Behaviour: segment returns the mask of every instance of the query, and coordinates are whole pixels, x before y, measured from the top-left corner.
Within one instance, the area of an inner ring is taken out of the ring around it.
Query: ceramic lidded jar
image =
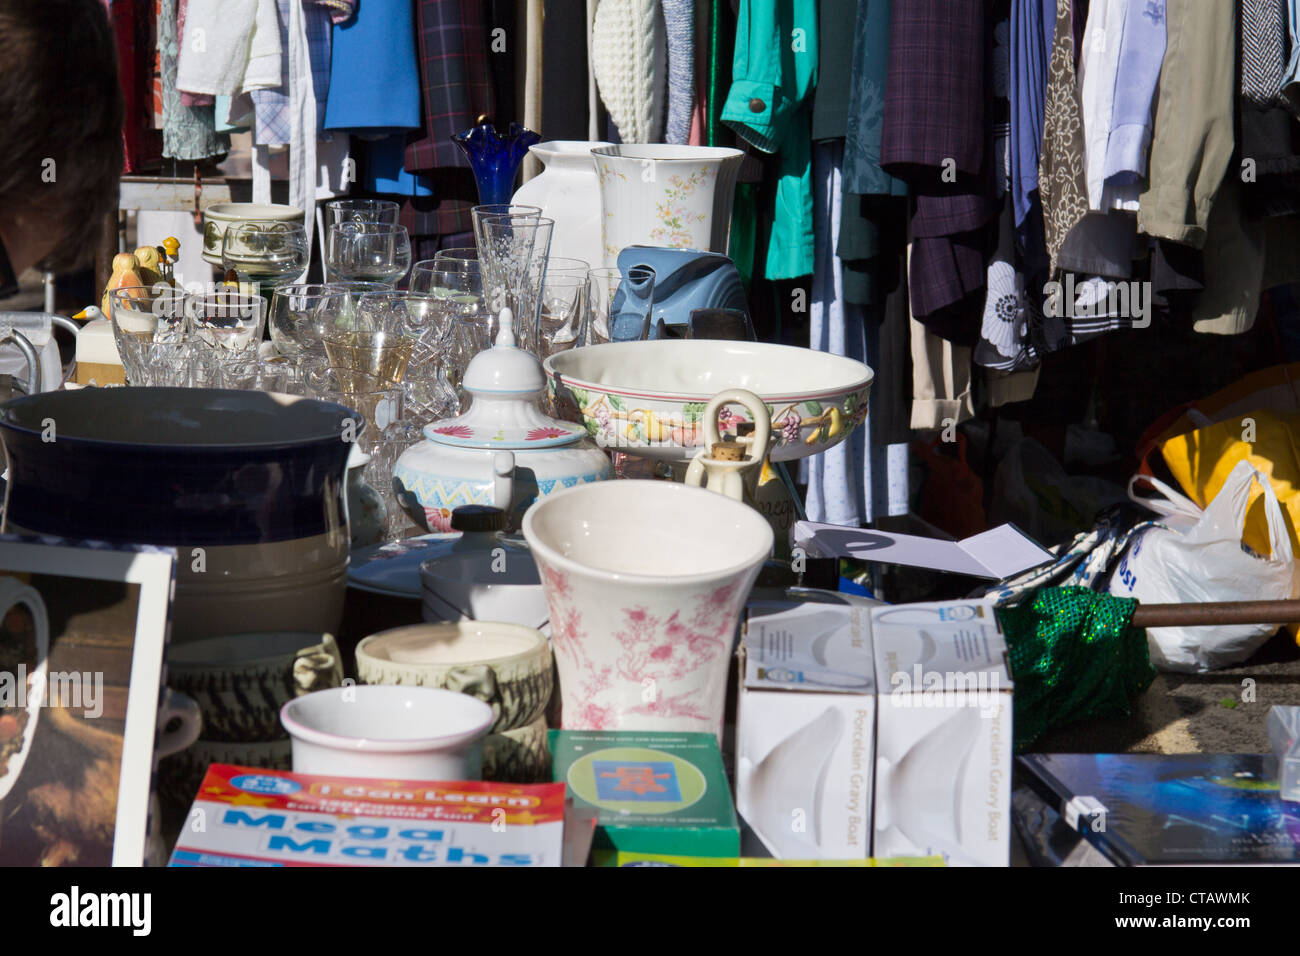
[[[512,313],[507,309],[502,312],[495,346],[480,353],[469,364],[462,384],[471,397],[470,409],[458,417],[432,423],[423,429],[426,440],[406,450],[397,461],[393,474],[394,496],[416,523],[433,532],[450,532],[452,511],[459,506],[474,504],[495,506],[508,512],[510,529],[518,528],[524,512],[537,498],[581,484],[612,478],[611,460],[590,440],[584,427],[548,417],[535,404],[545,389],[545,378],[538,358],[515,345]]]

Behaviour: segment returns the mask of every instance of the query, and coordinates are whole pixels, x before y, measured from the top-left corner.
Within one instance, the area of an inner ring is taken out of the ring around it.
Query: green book
[[[554,782],[564,782],[577,807],[591,807],[597,812],[597,830],[594,846],[599,862],[613,851],[711,857],[738,857],[740,846],[739,826],[716,738],[709,733],[550,730]]]

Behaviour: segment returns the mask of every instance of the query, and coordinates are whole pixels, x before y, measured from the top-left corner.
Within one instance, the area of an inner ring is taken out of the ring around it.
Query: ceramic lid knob
[[[458,507],[453,510],[450,523],[452,530],[470,533],[505,531],[508,522],[506,512],[500,508],[481,505],[468,505]]]
[[[517,347],[514,331],[514,318],[510,309],[503,309],[500,314],[499,329],[494,346],[479,353],[469,363],[463,381],[464,388],[471,393],[477,392],[522,394],[542,391],[545,386],[545,379],[540,361],[529,352]]]

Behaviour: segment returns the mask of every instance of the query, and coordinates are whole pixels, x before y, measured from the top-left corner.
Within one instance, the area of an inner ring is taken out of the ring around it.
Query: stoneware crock
[[[275,631],[337,632],[341,620],[349,550],[345,505],[345,467],[351,446],[346,427],[355,414],[341,405],[272,393],[199,389],[119,388],[53,392],[19,398],[0,407],[0,435],[9,461],[3,530],[118,543],[141,543],[177,547],[178,559],[171,641],[177,644],[222,634]]]

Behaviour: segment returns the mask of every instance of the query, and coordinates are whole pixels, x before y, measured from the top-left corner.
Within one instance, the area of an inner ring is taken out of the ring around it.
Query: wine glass
[[[649,266],[634,266],[628,269],[626,279],[619,269],[602,267],[588,272],[587,291],[586,326],[581,336],[581,344],[588,345],[626,341],[642,341],[648,337],[653,300],[655,273]]]
[[[222,240],[222,267],[227,271],[234,270],[241,280],[256,283],[299,276],[305,272],[309,262],[308,237],[303,225],[291,222],[250,220],[232,224],[227,229]]]
[[[319,320],[319,306],[328,298],[347,291],[341,284],[309,284],[287,283],[275,287],[272,292],[268,321],[272,341],[280,354],[294,359],[305,350],[323,348],[322,331]]]
[[[410,243],[406,228],[399,225],[359,222],[345,222],[330,225],[327,234],[325,262],[332,278],[353,281],[374,281],[396,283],[405,275],[411,264]]]

